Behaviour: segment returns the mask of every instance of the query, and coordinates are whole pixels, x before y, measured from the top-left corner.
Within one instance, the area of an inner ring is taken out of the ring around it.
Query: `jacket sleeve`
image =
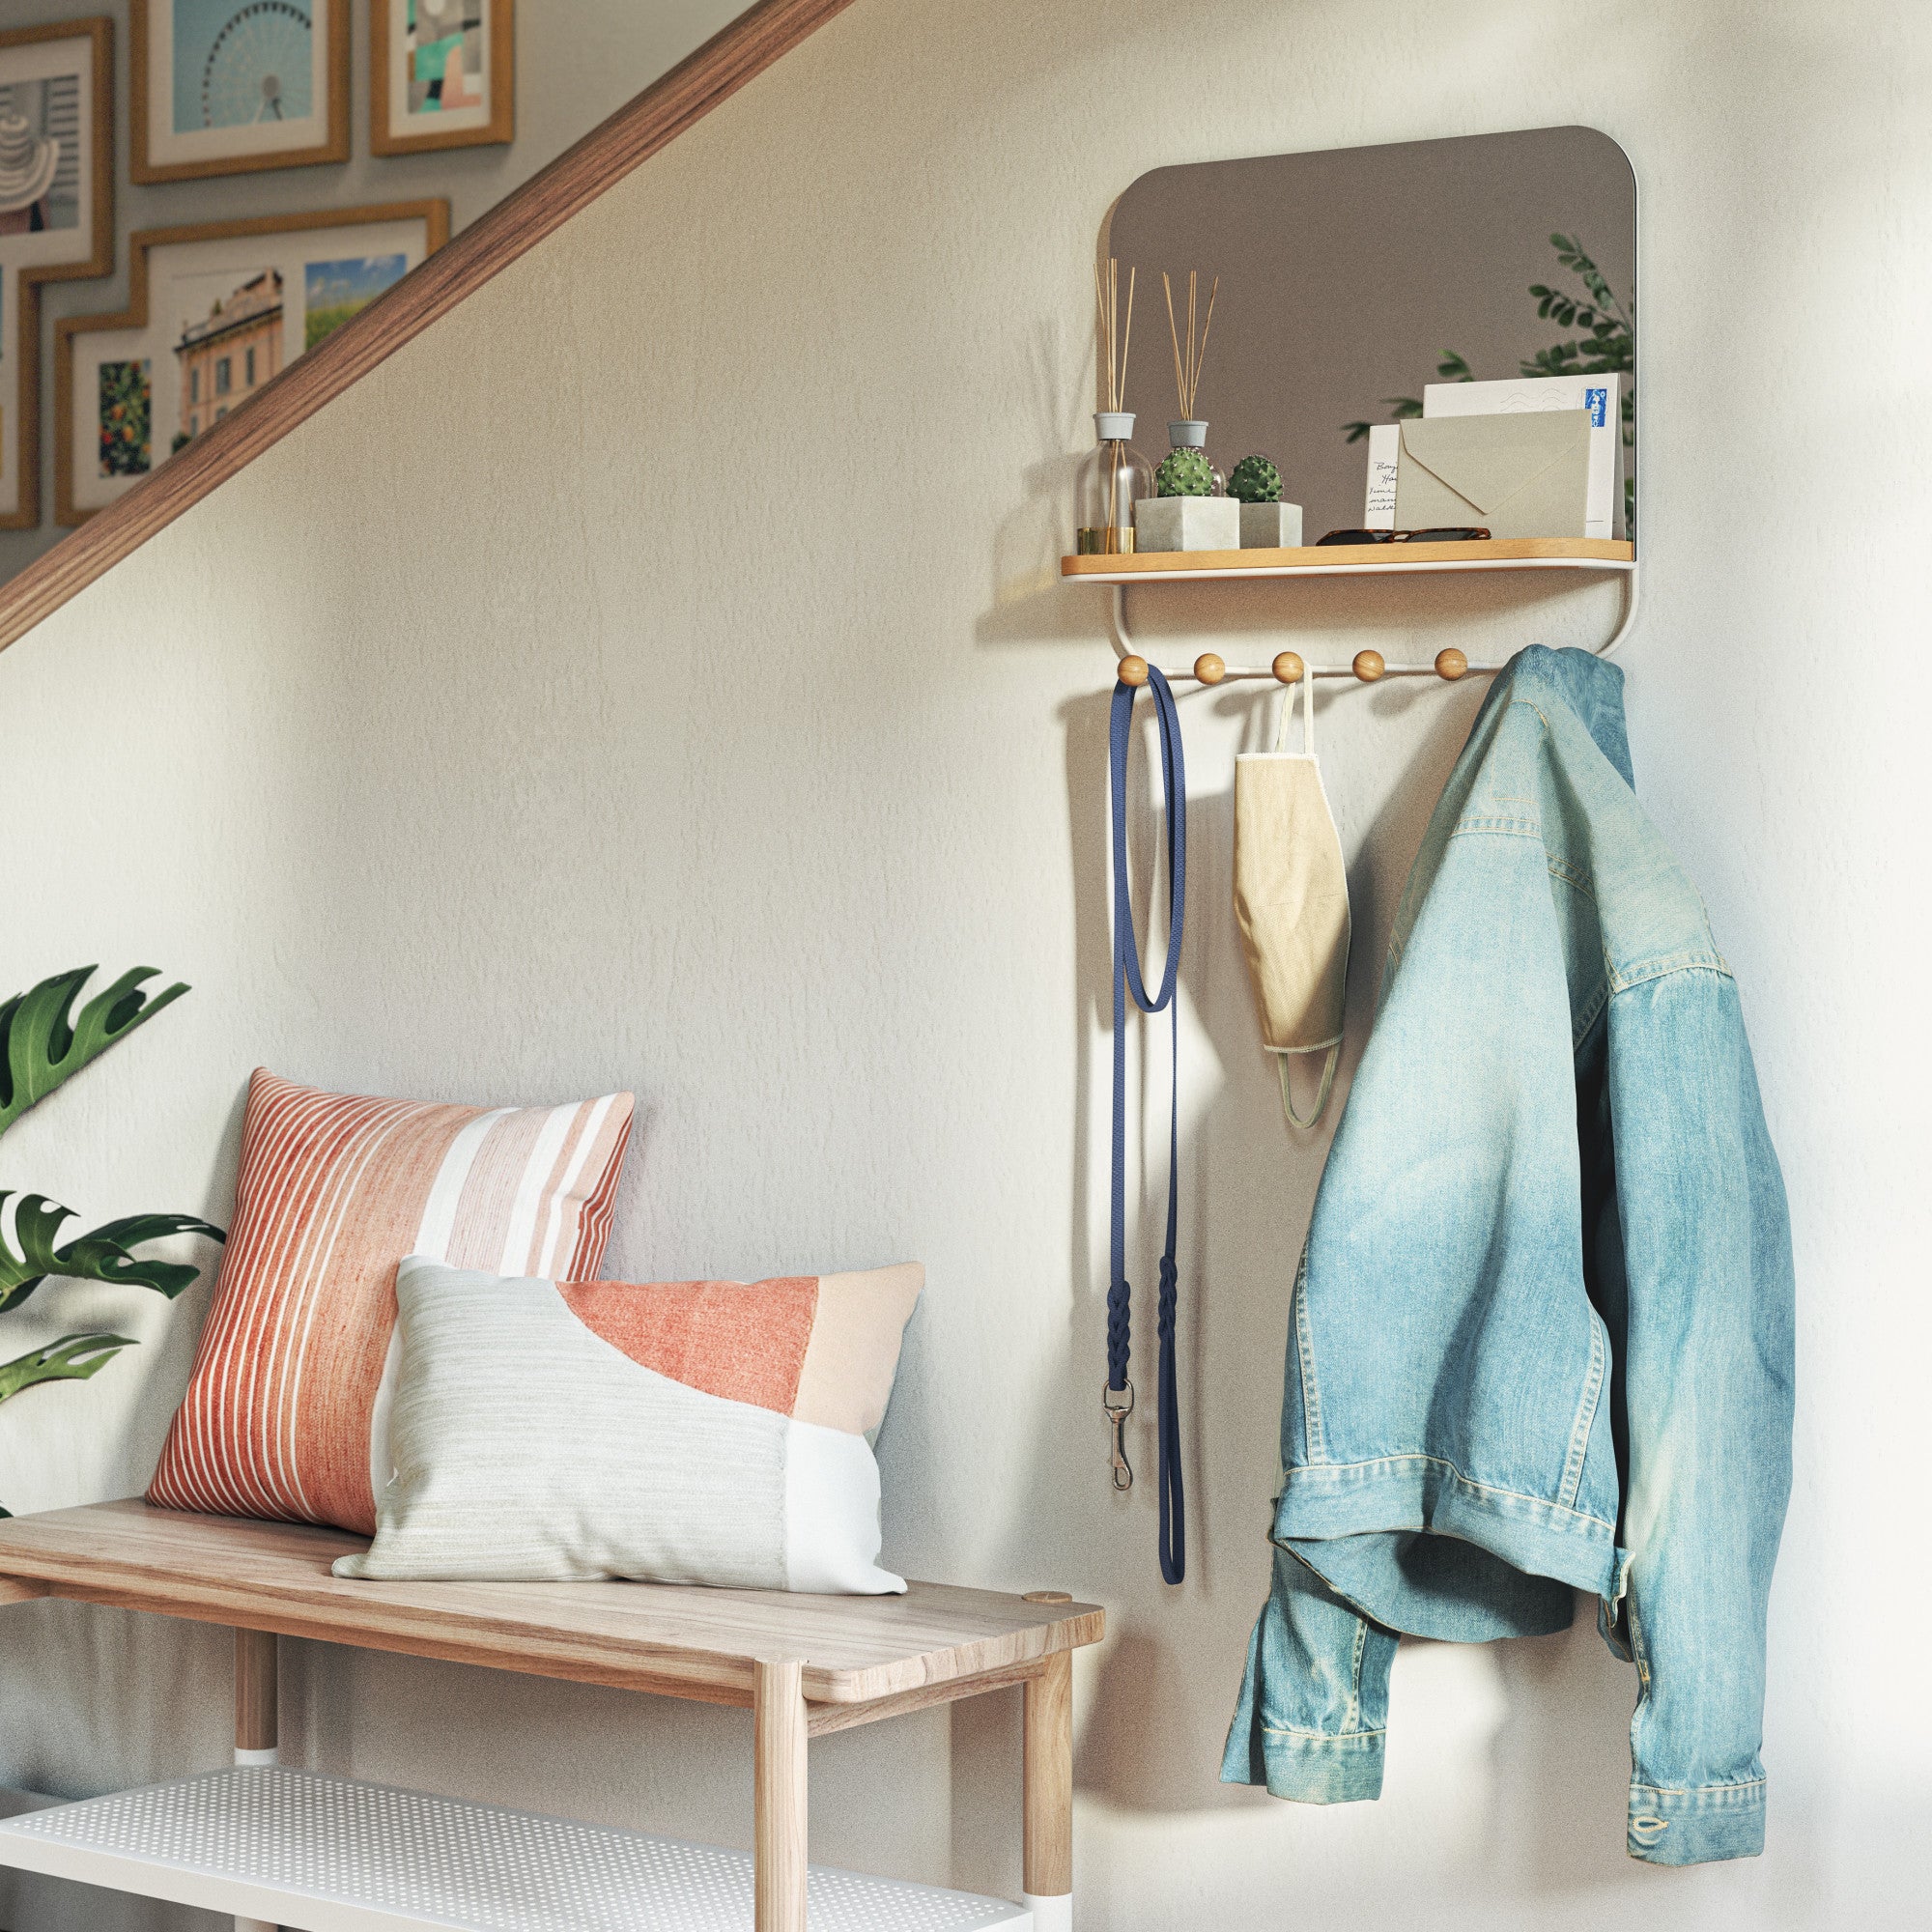
[[[1763,1846],[1765,1780],[1760,1759],[1769,1588],[1790,1487],[1794,1364],[1794,1283],[1786,1196],[1765,1122],[1734,980],[1724,972],[1664,963],[1656,976],[1619,986],[1609,1006],[1608,1085],[1614,1150],[1622,1267],[1605,1267],[1607,1320],[1620,1371],[1614,1398],[1625,1459],[1621,1531],[1622,1587],[1607,1628],[1637,1664],[1639,1699],[1633,1720],[1628,1850],[1648,1862],[1682,1864],[1757,1854]]]

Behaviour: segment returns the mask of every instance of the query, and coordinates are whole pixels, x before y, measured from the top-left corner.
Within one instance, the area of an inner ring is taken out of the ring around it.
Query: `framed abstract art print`
[[[133,233],[129,238],[129,307],[123,313],[64,318],[55,329],[56,517],[64,525],[79,525],[243,406],[280,372],[387,291],[447,241],[448,204],[433,200],[201,224]]]
[[[40,520],[40,457],[39,285],[45,281],[104,275],[113,266],[111,99],[112,96],[112,24],[107,18],[96,18],[0,32],[0,528],[36,528]]]
[[[371,150],[379,156],[466,146],[508,143],[514,135],[514,0],[371,0]]]
[[[349,156],[350,0],[131,0],[130,175],[134,184],[147,184],[347,160]]]

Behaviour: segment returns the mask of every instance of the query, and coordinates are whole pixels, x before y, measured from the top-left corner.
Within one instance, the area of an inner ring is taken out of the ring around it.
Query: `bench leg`
[[[753,1694],[754,1745],[754,1853],[755,1932],[807,1932],[807,1711],[802,1690],[802,1663],[790,1660],[756,1662]]]
[[[1027,1680],[1024,1687],[1024,1900],[1033,1912],[1035,1932],[1072,1932],[1072,1707],[1070,1652],[1059,1652],[1048,1659],[1040,1674]]]
[[[274,1634],[237,1629],[235,1663],[235,1762],[240,1765],[271,1764],[277,1761],[278,1720],[277,1689],[278,1641]],[[271,1922],[238,1917],[234,1919],[235,1932],[279,1932]]]

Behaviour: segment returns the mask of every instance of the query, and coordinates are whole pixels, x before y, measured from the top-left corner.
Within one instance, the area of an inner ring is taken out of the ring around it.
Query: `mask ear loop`
[[[1296,1112],[1291,1094],[1288,1052],[1276,1053],[1284,1115],[1292,1125],[1305,1131],[1314,1128],[1322,1118],[1332,1088],[1341,1043],[1339,1039],[1327,1048],[1318,1094],[1311,1114],[1305,1119]],[[1285,751],[1290,720],[1298,689],[1303,706],[1303,753],[1315,757],[1313,667],[1304,661],[1303,677],[1288,688],[1277,729],[1275,751]]]

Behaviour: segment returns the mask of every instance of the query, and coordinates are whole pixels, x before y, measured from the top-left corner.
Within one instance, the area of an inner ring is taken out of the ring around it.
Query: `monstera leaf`
[[[0,1404],[33,1385],[46,1381],[89,1378],[125,1348],[135,1346],[133,1339],[106,1333],[72,1334],[0,1365]]]
[[[0,1005],[0,1135],[32,1106],[122,1037],[189,990],[181,982],[151,996],[140,990],[141,982],[156,977],[157,969],[135,967],[72,1013],[73,1000],[96,968],[90,965],[53,976]]]
[[[171,1214],[125,1216],[56,1247],[57,1233],[73,1211],[34,1193],[20,1196],[14,1225],[14,1249],[0,1233],[0,1314],[26,1300],[48,1275],[149,1288],[172,1300],[198,1277],[197,1266],[134,1256],[131,1249],[146,1242],[178,1234],[199,1234],[222,1241],[223,1231],[193,1216]],[[12,1191],[0,1190],[1,1211]]]

